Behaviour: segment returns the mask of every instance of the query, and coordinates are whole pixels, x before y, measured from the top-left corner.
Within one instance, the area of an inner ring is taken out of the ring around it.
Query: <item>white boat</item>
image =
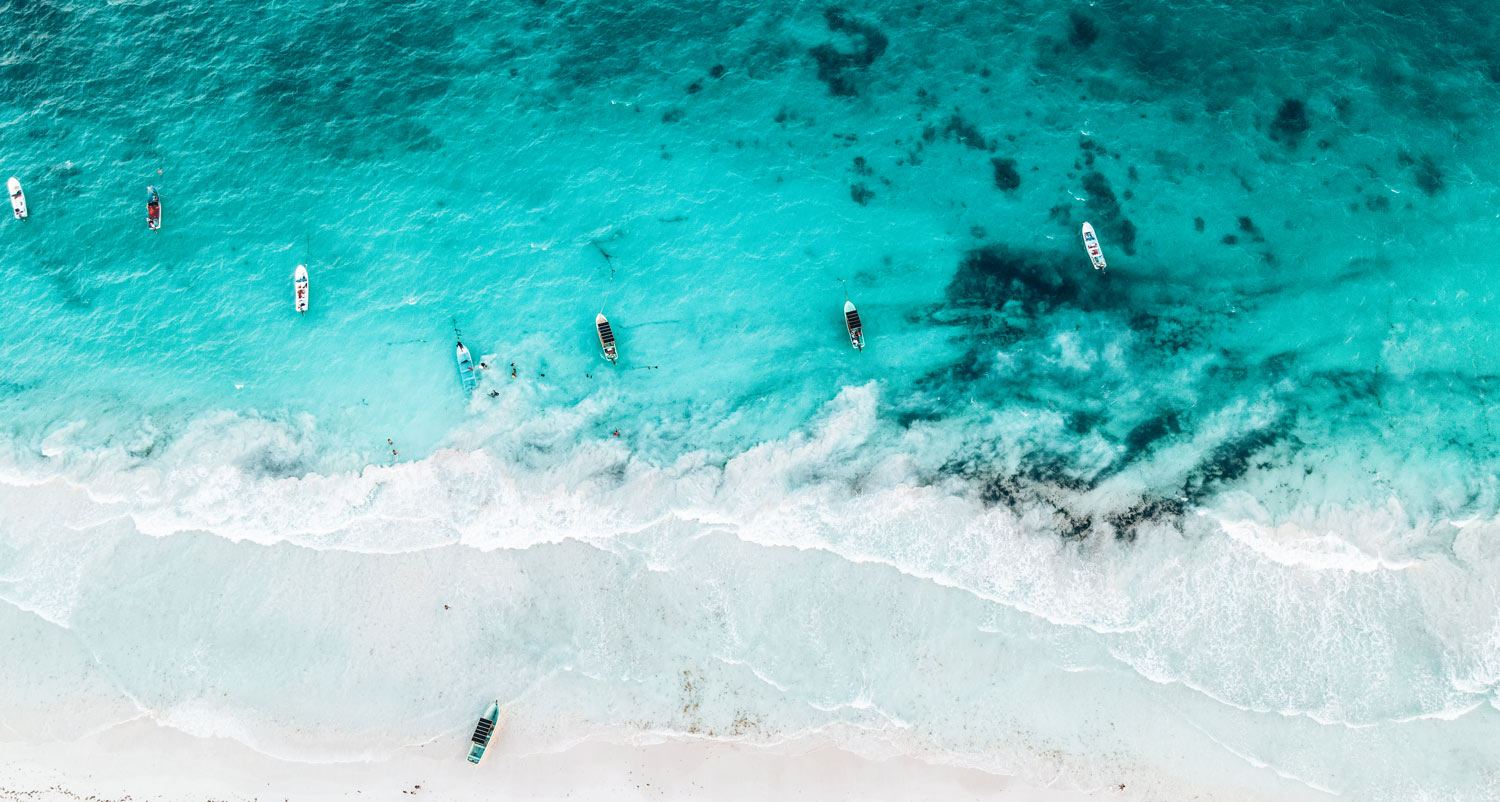
[[[469,351],[459,340],[456,347],[456,354],[461,382],[465,391],[470,392],[474,390],[477,385],[477,378]]]
[[[15,218],[24,221],[29,215],[26,200],[19,179],[12,177],[7,180],[7,188]]]
[[[476,764],[480,762],[499,720],[499,711],[498,700],[489,706],[478,722],[471,740],[468,761]]]
[[[1106,269],[1106,262],[1094,229],[1090,223],[1084,222],[1082,226],[1082,238],[1095,269]]]
[[[162,214],[160,198],[154,187],[148,186],[148,227],[152,230],[160,230],[162,223]]]
[[[862,322],[855,306],[851,301],[846,300],[844,307],[844,315],[848,334],[851,345],[856,349],[862,351],[864,344],[864,339],[862,331]]]
[[[295,270],[294,279],[294,297],[296,310],[300,313],[305,313],[309,306],[309,279],[307,270],[305,265],[298,265]]]
[[[596,317],[596,327],[604,357],[609,360],[612,364],[617,363],[618,354],[616,342],[609,321],[601,312]]]

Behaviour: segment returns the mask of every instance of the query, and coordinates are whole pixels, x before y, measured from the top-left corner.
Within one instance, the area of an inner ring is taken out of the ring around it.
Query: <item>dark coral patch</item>
[[[1288,98],[1283,101],[1269,129],[1270,138],[1285,145],[1289,148],[1295,148],[1310,129],[1305,103],[1300,100]]]
[[[1253,241],[1258,243],[1265,241],[1260,230],[1250,217],[1241,215],[1238,219],[1238,226],[1240,231],[1250,235]]]
[[[994,158],[992,160],[994,184],[998,189],[1009,192],[1019,188],[1021,181],[1019,174],[1016,168],[1017,164],[1015,159]]]
[[[1168,354],[1175,354],[1199,345],[1204,338],[1201,324],[1196,324],[1172,317],[1168,317],[1142,312],[1137,312],[1128,319],[1130,328],[1145,338],[1151,347]]]
[[[1083,186],[1088,198],[1088,204],[1092,210],[1107,216],[1118,216],[1120,212],[1118,200],[1115,195],[1107,178],[1097,171],[1086,173],[1083,179]]]
[[[1226,441],[1211,449],[1193,470],[1184,482],[1183,495],[1192,501],[1200,500],[1210,495],[1220,486],[1244,477],[1254,467],[1257,456],[1286,439],[1290,445],[1297,445],[1288,435],[1289,426],[1285,420],[1264,428],[1254,430]]]
[[[1424,156],[1416,161],[1414,168],[1414,177],[1418,187],[1425,195],[1432,196],[1442,191],[1445,186],[1445,178],[1443,173],[1431,157]]]
[[[960,142],[972,149],[983,150],[989,148],[990,144],[977,127],[963,118],[956,110],[950,117],[945,125],[944,134],[953,136]]]
[[[1117,241],[1126,254],[1131,255],[1135,255],[1135,249],[1134,247],[1137,236],[1137,229],[1133,221],[1124,218],[1119,224],[1116,231],[1116,235]]]
[[[1076,261],[1053,254],[1020,251],[998,245],[991,245],[968,251],[947,288],[947,296],[955,305],[974,306],[998,309],[1009,303],[1019,303],[1030,309],[1047,308],[1063,305],[1087,305],[1092,298],[1084,295],[1085,288],[1074,279]]]
[[[1099,32],[1097,24],[1090,18],[1076,11],[1070,11],[1068,26],[1068,40],[1070,45],[1079,50],[1087,49],[1097,40]]]
[[[836,96],[854,97],[858,95],[858,82],[860,74],[871,66],[885,51],[889,44],[888,38],[875,26],[851,17],[842,8],[832,7],[825,11],[825,20],[830,31],[846,33],[854,50],[846,52],[831,44],[820,44],[810,49],[809,54],[817,65],[817,77],[827,84],[831,93]]]
[[[862,206],[867,205],[869,201],[875,197],[875,193],[862,183],[852,184],[850,189],[851,199]]]
[[[1136,539],[1136,531],[1139,526],[1152,523],[1174,522],[1182,518],[1186,511],[1186,503],[1178,499],[1147,497],[1125,510],[1114,513],[1106,517],[1107,522],[1114,528],[1116,538],[1132,542]]]
[[[1130,462],[1144,455],[1156,442],[1180,432],[1180,421],[1178,413],[1168,410],[1145,421],[1132,428],[1122,441],[1125,448],[1124,461]]]
[[[1086,174],[1083,179],[1083,187],[1087,196],[1087,203],[1092,215],[1101,221],[1098,227],[1104,237],[1118,245],[1129,255],[1135,255],[1134,245],[1137,233],[1134,224],[1123,216],[1123,212],[1107,178],[1101,173],[1094,171]]]
[[[1069,413],[1067,426],[1073,433],[1082,435],[1091,432],[1101,421],[1103,416],[1097,413],[1080,409]]]

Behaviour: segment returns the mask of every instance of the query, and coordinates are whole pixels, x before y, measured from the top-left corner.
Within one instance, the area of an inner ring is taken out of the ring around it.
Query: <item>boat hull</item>
[[[469,351],[460,341],[456,348],[456,355],[461,383],[466,393],[474,390],[477,385],[477,380],[472,359]]]
[[[850,301],[845,300],[844,313],[846,328],[851,346],[857,350],[862,351],[865,345],[861,321],[856,306]]]
[[[604,357],[613,364],[617,363],[618,355],[617,343],[613,334],[611,324],[601,312],[596,317],[596,329]]]
[[[1094,229],[1090,223],[1086,222],[1082,225],[1081,234],[1088,254],[1095,269],[1101,270],[1106,268],[1106,262],[1098,239]]]
[[[294,276],[294,302],[296,311],[303,314],[308,310],[310,301],[309,294],[310,288],[308,272],[305,265],[297,265]]]
[[[153,187],[148,187],[149,198],[148,203],[148,228],[152,230],[159,230],[162,225],[162,211],[160,199],[158,194]]]
[[[480,718],[471,739],[468,761],[475,764],[479,763],[483,756],[492,737],[499,720],[498,702],[491,705]]]
[[[24,193],[17,178],[12,177],[7,180],[7,189],[15,218],[23,221],[30,216]]]

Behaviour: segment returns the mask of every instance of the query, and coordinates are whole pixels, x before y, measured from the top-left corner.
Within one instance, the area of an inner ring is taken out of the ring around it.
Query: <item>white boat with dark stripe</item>
[[[1081,231],[1084,244],[1095,269],[1101,270],[1106,268],[1106,262],[1098,239],[1094,229],[1090,223],[1084,221]]]
[[[29,215],[27,204],[20,182],[16,177],[10,177],[7,182],[7,188],[15,218],[19,220],[26,220]]]
[[[844,314],[848,336],[852,347],[861,351],[864,347],[864,338],[862,330],[862,322],[855,305],[850,301],[846,300],[844,307]]]
[[[618,353],[615,337],[608,319],[601,312],[596,317],[596,328],[604,357],[613,364],[617,363]]]

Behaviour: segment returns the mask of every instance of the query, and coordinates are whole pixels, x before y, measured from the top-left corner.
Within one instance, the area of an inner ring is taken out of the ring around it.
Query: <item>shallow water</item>
[[[1493,799],[1500,769],[1485,747],[1500,731],[1500,538],[1494,438],[1497,312],[1485,247],[1495,215],[1493,19],[1482,6],[1104,3],[1094,5],[498,4],[348,3],[309,11],[190,3],[88,7],[14,1],[0,9],[16,44],[0,68],[0,170],[24,182],[33,219],[0,224],[6,324],[0,334],[0,637],[22,646],[1,660],[0,731],[19,739],[56,738],[142,713],[195,733],[228,735],[293,760],[354,759],[467,728],[485,698],[507,701],[516,742],[546,748],[580,737],[686,733],[767,743],[812,731],[869,753],[901,752],[1085,788],[1155,777],[1286,797]],[[454,330],[490,367],[472,399],[462,395],[453,358]],[[591,319],[604,310],[620,339],[619,366],[600,359]],[[866,351],[849,349],[840,321],[846,291],[866,321]],[[1099,230],[1110,268],[1092,271],[1076,232],[1085,219]],[[313,308],[294,313],[290,272],[307,262]],[[145,185],[162,190],[164,230],[144,228]]]

